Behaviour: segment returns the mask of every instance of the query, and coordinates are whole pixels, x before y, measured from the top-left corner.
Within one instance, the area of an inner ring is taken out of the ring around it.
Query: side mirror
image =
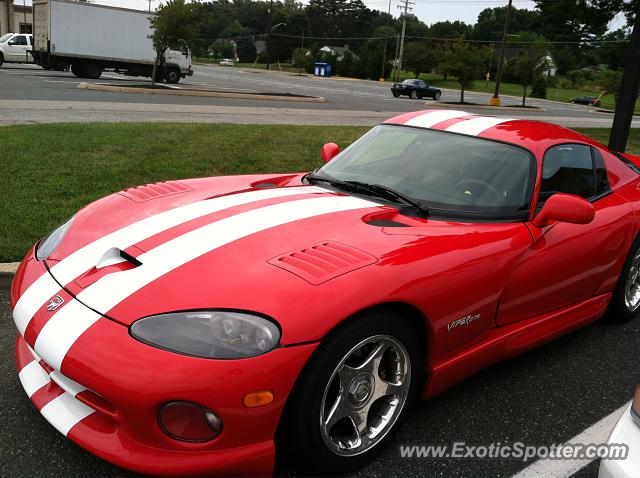
[[[333,143],[325,143],[321,150],[321,157],[325,162],[329,162],[333,158],[340,152],[340,148],[337,144]]]
[[[537,227],[542,228],[554,221],[564,222],[574,224],[588,224],[593,220],[595,213],[594,206],[586,200],[578,196],[560,193],[556,193],[547,200],[541,210],[533,220],[532,224]]]

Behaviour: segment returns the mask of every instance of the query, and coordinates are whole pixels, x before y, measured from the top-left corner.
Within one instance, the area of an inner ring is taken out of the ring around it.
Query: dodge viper
[[[483,368],[607,316],[619,321],[632,320],[640,305],[640,157],[615,153],[588,137],[556,125],[447,110],[429,110],[403,114],[373,128],[344,150],[329,142],[320,151],[325,164],[311,173],[219,177],[161,182],[127,189],[88,205],[29,250],[15,275],[11,292],[12,313],[17,329],[16,358],[20,381],[33,404],[58,431],[92,453],[122,467],[153,475],[264,475],[272,473],[277,457],[293,457],[314,471],[338,472],[353,469],[371,460],[394,436],[413,400],[429,398]]]

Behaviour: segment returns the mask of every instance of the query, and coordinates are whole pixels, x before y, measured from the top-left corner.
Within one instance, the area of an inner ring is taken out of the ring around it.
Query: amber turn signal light
[[[263,391],[260,391],[248,393],[244,398],[243,401],[244,406],[248,408],[253,408],[268,405],[273,401],[274,397],[273,392],[267,390]]]

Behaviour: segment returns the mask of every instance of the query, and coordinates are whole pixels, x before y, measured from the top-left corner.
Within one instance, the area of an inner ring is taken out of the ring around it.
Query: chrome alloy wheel
[[[624,298],[626,309],[633,313],[640,305],[640,252],[637,252],[631,264],[626,281]]]
[[[377,335],[364,340],[351,349],[343,358],[335,369],[325,388],[320,411],[320,425],[321,435],[327,447],[334,453],[341,456],[352,456],[361,454],[369,450],[385,437],[392,428],[400,415],[409,394],[411,378],[411,362],[406,349],[398,339],[388,335]]]

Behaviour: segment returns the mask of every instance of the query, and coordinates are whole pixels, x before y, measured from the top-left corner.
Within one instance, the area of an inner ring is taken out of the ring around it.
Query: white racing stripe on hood
[[[79,249],[52,266],[51,273],[64,286],[97,264],[99,260],[107,250],[117,247],[123,250],[147,238],[188,221],[229,208],[261,200],[307,193],[327,193],[327,190],[313,186],[279,188],[249,191],[200,201],[165,211],[138,221],[106,235]],[[34,315],[41,306],[61,289],[59,284],[48,273],[44,273],[24,292],[17,302],[13,311],[14,322],[22,335]]]
[[[453,119],[471,116],[471,114],[463,111],[453,110],[442,110],[438,111],[429,112],[411,119],[406,122],[405,125],[426,128],[430,128],[441,122]]]
[[[351,196],[332,196],[298,200],[267,206],[238,214],[198,228],[166,242],[138,257],[143,264],[136,268],[111,274],[103,277],[77,295],[79,300],[97,310],[107,313],[118,304],[153,281],[175,269],[213,250],[240,239],[274,227],[311,217],[344,211],[380,206],[376,203]],[[51,366],[60,371],[64,357],[73,344],[101,316],[76,301],[72,301],[56,313],[45,325],[36,339],[34,350]]]
[[[478,117],[462,121],[454,124],[445,129],[445,131],[458,133],[467,135],[476,136],[490,128],[509,121],[514,120],[511,118],[485,117]]]

